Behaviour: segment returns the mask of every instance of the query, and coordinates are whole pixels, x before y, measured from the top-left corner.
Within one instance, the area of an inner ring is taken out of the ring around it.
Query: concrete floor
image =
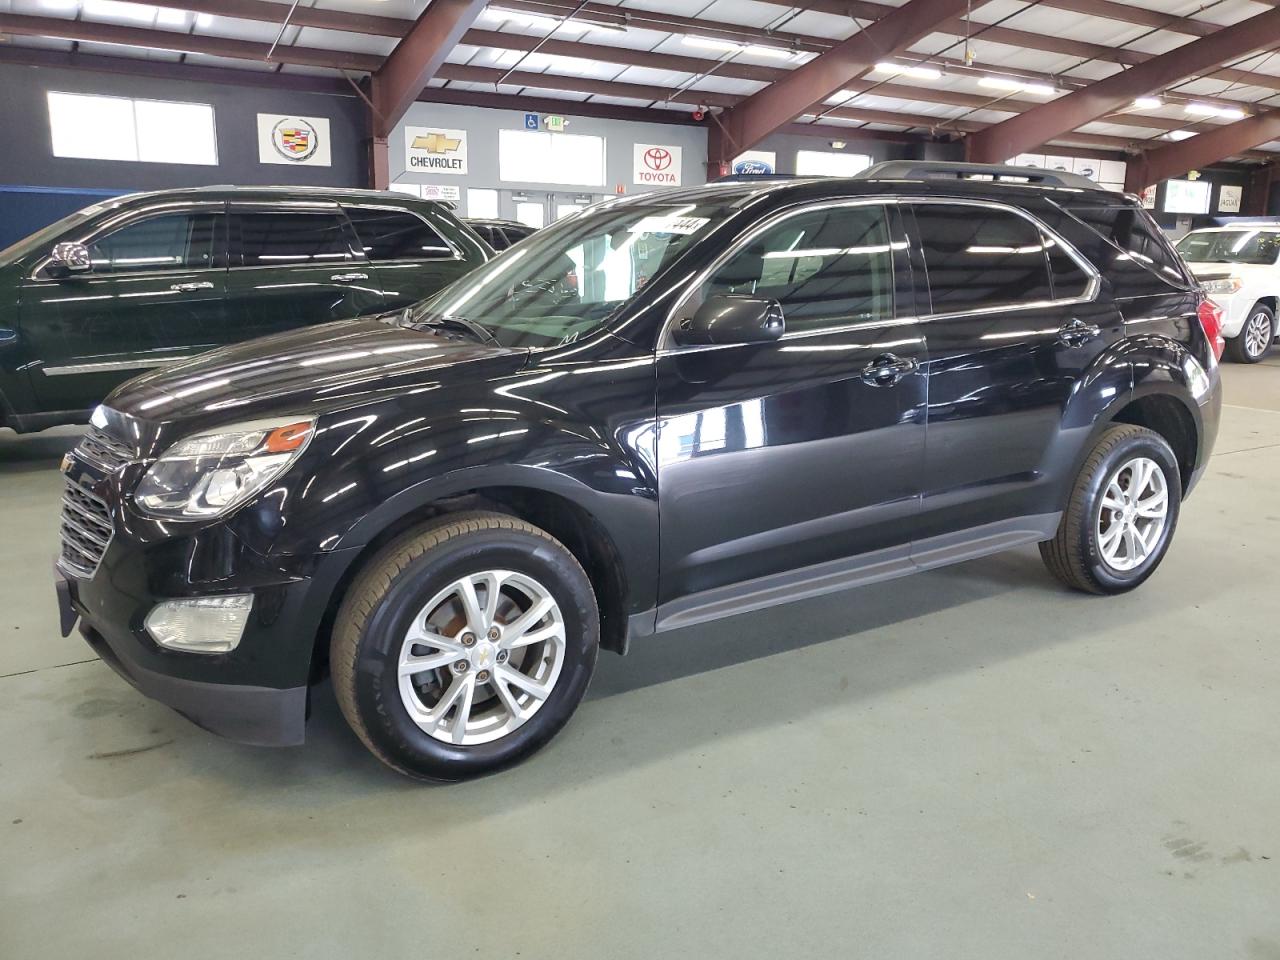
[[[1280,357],[1261,367],[1228,366],[1225,424],[1209,474],[1186,508],[1174,547],[1157,576],[1133,595],[1105,600],[1067,593],[1046,576],[1034,549],[662,637],[623,659],[605,655],[587,703],[553,746],[519,769],[478,782],[441,788],[416,786],[383,770],[345,729],[328,693],[321,694],[306,748],[273,752],[222,743],[133,692],[73,639],[58,639],[49,567],[55,540],[58,459],[75,430],[0,441],[0,957],[358,957],[629,958],[680,957],[1071,958],[1280,959],[1280,718],[1279,593]]]

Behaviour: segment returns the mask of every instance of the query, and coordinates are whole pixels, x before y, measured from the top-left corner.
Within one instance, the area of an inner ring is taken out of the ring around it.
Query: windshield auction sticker
[[[650,216],[642,219],[629,228],[629,232],[638,233],[689,235],[701,229],[709,222],[709,218],[695,217],[665,216]]]

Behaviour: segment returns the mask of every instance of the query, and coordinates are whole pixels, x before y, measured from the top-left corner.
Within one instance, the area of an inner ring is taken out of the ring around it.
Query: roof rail
[[[956,180],[981,180],[1091,190],[1105,189],[1098,184],[1082,175],[1033,167],[955,162],[898,160],[879,163],[855,175],[860,179],[928,180],[933,179]]]

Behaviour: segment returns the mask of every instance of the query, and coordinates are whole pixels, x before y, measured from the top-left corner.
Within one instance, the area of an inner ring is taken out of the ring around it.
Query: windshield
[[[429,323],[452,317],[484,325],[502,345],[512,347],[547,347],[571,342],[603,324],[661,270],[670,265],[697,236],[709,232],[719,220],[732,212],[730,197],[717,197],[700,204],[625,203],[584,210],[530,236],[505,253],[413,308],[409,323]]]
[[[6,266],[24,256],[33,250],[38,249],[49,243],[71,228],[88,220],[106,208],[105,204],[99,203],[70,214],[32,234],[21,239],[0,251],[0,266]]]
[[[1178,253],[1188,262],[1262,264],[1274,264],[1280,254],[1280,232],[1255,230],[1209,231],[1187,233],[1177,244]]]

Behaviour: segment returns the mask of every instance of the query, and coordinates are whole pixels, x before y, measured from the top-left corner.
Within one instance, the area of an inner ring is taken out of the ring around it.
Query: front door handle
[[[1101,335],[1101,332],[1099,325],[1084,322],[1078,318],[1074,318],[1058,330],[1057,339],[1066,346],[1078,347]]]
[[[872,386],[888,386],[896,384],[905,376],[916,371],[920,365],[915,359],[901,358],[891,353],[886,353],[876,358],[862,370],[861,375],[863,381]]]
[[[329,279],[333,282],[344,283],[348,283],[369,280],[368,274],[361,272],[352,272],[332,275]]]
[[[214,283],[207,281],[201,281],[197,282],[191,282],[172,284],[169,289],[174,292],[186,293],[202,290],[214,289]]]

